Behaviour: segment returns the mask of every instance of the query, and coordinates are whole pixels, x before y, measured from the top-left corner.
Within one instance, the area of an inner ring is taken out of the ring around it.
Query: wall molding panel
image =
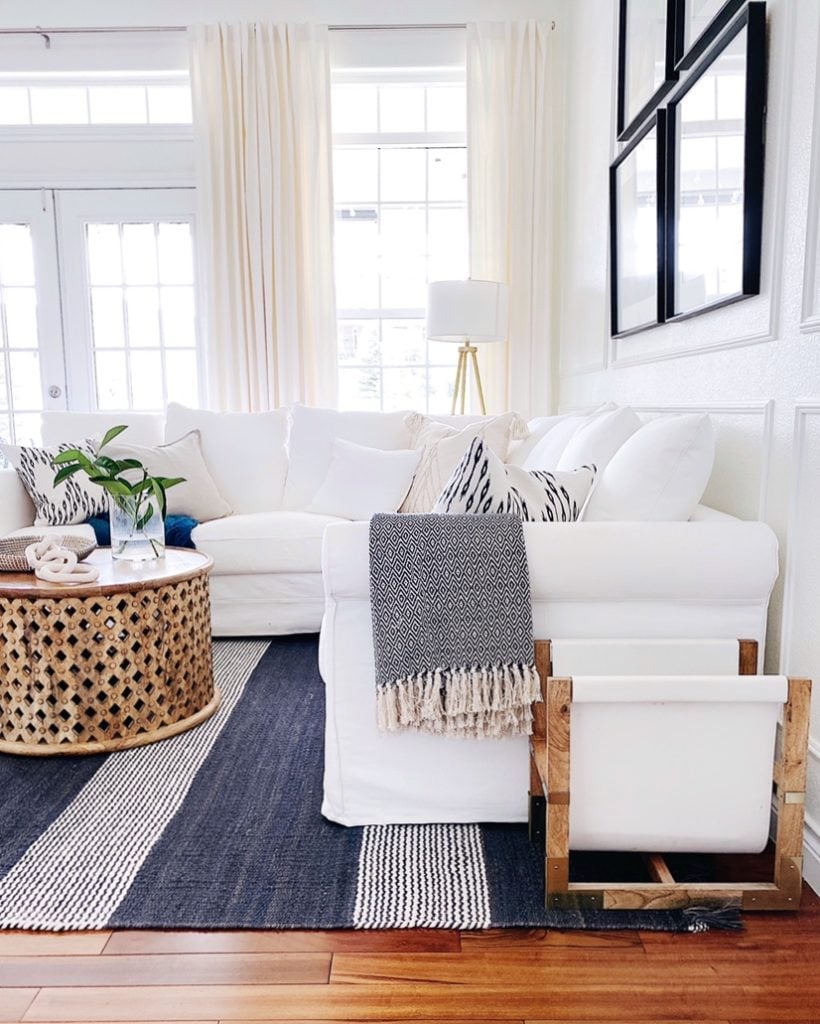
[[[807,452],[807,433],[811,418],[820,417],[820,402],[796,402],[794,418],[792,458],[792,482],[789,496],[788,519],[788,544],[784,569],[784,585],[783,608],[781,618],[781,637],[779,671],[787,675],[791,669],[794,641],[794,623],[798,597],[798,570],[805,565],[805,555],[812,550],[812,538],[800,535],[806,530],[809,517],[806,513],[807,489],[812,471]],[[812,745],[816,750],[818,743],[812,738]]]

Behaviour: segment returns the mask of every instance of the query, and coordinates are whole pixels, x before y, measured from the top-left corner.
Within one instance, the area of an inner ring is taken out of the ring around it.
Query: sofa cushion
[[[201,524],[194,529],[192,537],[196,547],[214,559],[214,574],[224,574],[295,572],[316,573],[321,572],[321,551],[323,531],[328,524],[347,521],[337,517],[292,511],[276,511],[261,513],[239,514]]]
[[[41,413],[41,429],[43,444],[51,445],[69,441],[75,442],[94,436],[102,437],[110,427],[123,424],[128,427],[127,436],[129,443],[151,446],[161,444],[163,440],[164,417],[162,413],[144,413],[128,411],[112,412],[82,412],[53,410]]]
[[[182,482],[167,490],[167,514],[173,516],[188,516],[200,522],[220,518],[231,514],[232,509],[221,495],[202,456],[199,431],[194,430],[174,442],[168,444],[150,447],[121,443],[119,438],[104,449],[105,453],[116,459],[135,459],[140,461],[150,475],[167,478],[182,478]],[[134,470],[126,473],[128,481],[137,482],[143,477],[141,471]]]
[[[409,489],[422,452],[415,449],[386,451],[356,444],[338,438],[333,441],[333,455],[327,476],[309,505],[307,511],[336,516],[352,520],[369,520],[375,513],[396,513]]]
[[[288,469],[287,456],[288,415],[286,408],[260,413],[222,413],[189,408],[177,403],[170,403],[167,410],[165,442],[175,441],[192,430],[199,430],[202,454],[219,492],[231,508],[238,513],[264,512],[280,508]]]
[[[661,416],[645,424],[621,446],[602,473],[588,503],[583,518],[589,521],[665,521],[688,520],[694,511],[708,483],[714,461],[715,449],[714,429],[709,416],[705,414]]]
[[[404,422],[407,412],[388,413],[374,412],[342,412],[330,409],[310,407],[297,404],[291,409],[291,427],[289,445],[289,464],[282,506],[289,510],[306,509],[318,491],[328,472],[332,457],[333,442],[336,438],[383,450],[393,450],[411,447],[408,432]]]
[[[642,422],[636,412],[628,407],[621,407],[595,415],[578,429],[569,440],[557,463],[557,470],[572,470],[585,465],[595,465],[599,474],[624,443],[642,426]]]

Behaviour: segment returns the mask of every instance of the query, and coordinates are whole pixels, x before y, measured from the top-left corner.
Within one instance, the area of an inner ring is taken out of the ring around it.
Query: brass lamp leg
[[[486,415],[486,408],[477,355],[477,350],[475,346],[470,346],[470,354],[475,376],[475,381],[478,394],[481,413]]]
[[[459,352],[453,396],[451,410],[451,415],[455,415],[460,391],[462,395],[462,412],[464,401],[463,395],[466,390],[466,356],[463,347],[460,347]]]
[[[471,362],[472,365],[481,413],[486,414],[485,400],[477,357],[477,347],[465,342],[458,350],[459,354],[451,410],[451,414],[455,415],[460,396],[460,412],[464,415],[466,402],[468,370]]]

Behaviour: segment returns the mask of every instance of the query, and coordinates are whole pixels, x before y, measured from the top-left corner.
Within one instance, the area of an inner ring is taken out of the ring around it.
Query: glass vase
[[[145,498],[109,496],[109,507],[111,552],[113,558],[134,561],[143,561],[163,558],[165,551],[164,519],[154,500]],[[152,510],[146,519],[150,503]]]

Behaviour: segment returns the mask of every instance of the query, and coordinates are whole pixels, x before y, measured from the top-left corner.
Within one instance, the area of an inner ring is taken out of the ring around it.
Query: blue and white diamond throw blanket
[[[531,733],[531,703],[541,697],[535,663],[528,568],[521,520],[515,515],[434,515],[376,514],[370,523],[370,584],[379,728],[385,731],[418,730],[457,737],[502,737]]]

